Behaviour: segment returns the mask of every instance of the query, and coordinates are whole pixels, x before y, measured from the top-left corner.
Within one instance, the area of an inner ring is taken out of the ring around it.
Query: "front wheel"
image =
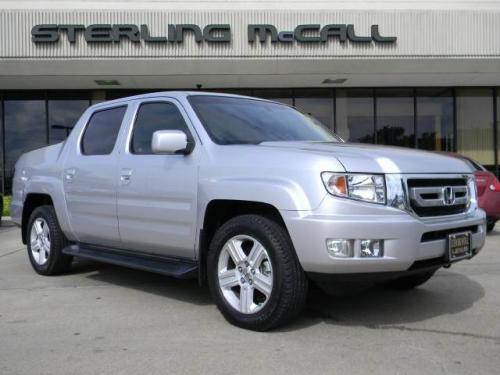
[[[62,249],[68,245],[68,241],[59,226],[54,208],[48,205],[44,205],[36,208],[31,215],[29,221],[27,229],[27,241],[28,255],[33,268],[38,273],[44,275],[53,275],[63,273],[69,270],[72,261],[72,257],[62,253]]]
[[[227,320],[236,326],[257,331],[265,331],[286,323],[299,314],[305,302],[307,294],[307,280],[295,254],[290,238],[282,226],[267,218],[256,215],[243,215],[234,218],[222,225],[215,234],[210,246],[207,265],[210,291],[219,309]]]

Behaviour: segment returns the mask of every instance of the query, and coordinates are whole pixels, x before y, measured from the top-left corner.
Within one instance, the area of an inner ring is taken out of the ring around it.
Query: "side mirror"
[[[155,154],[189,154],[192,150],[192,144],[188,142],[187,135],[183,131],[179,130],[160,130],[154,132],[152,138],[152,152]]]

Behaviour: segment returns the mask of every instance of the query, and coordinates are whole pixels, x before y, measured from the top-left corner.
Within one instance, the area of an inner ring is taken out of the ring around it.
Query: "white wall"
[[[117,78],[123,87],[145,88],[158,87],[194,87],[197,82],[207,87],[322,87],[324,78],[347,78],[345,86],[421,86],[500,85],[500,1],[354,1],[259,0],[247,1],[128,1],[8,1],[0,0],[0,87],[8,88],[96,88],[95,79]],[[201,26],[212,23],[230,23],[232,28],[232,43],[228,45],[197,44],[190,38],[182,45],[134,45],[128,41],[112,44],[88,45],[81,36],[73,46],[63,38],[57,44],[35,45],[31,40],[31,27],[40,23],[75,23],[79,24],[108,23],[148,24],[153,34],[164,34],[168,23],[194,23]],[[333,40],[324,45],[308,44],[248,44],[246,26],[251,23],[270,23],[282,30],[292,30],[296,25],[308,23],[322,24],[339,23],[354,24],[358,34],[368,34],[371,24],[378,24],[383,35],[397,35],[397,42],[389,45],[342,43]]]
[[[118,0],[112,1],[98,0],[0,0],[0,9],[131,9],[168,9],[172,10],[181,9],[190,10],[205,9],[234,9],[238,10],[245,9],[249,10],[266,9],[291,10],[289,9],[312,10],[317,9],[321,10],[356,9],[364,10],[369,9],[460,9],[479,10],[500,8],[500,2],[496,0],[321,0],[317,1],[305,0],[178,0]]]
[[[167,9],[158,10],[57,10],[5,10],[0,12],[0,58],[59,58],[148,57],[171,58],[184,57],[231,58],[277,58],[343,58],[347,57],[366,58],[378,57],[382,58],[449,57],[500,57],[500,10],[451,10],[321,10],[219,10],[171,10]],[[189,35],[184,43],[144,44],[139,46],[127,40],[117,43],[86,44],[81,31],[76,44],[70,44],[63,36],[58,43],[34,44],[31,40],[31,27],[37,24],[66,24],[147,24],[153,35],[165,35],[169,24],[193,23],[202,27],[212,23],[230,24],[232,29],[232,43],[197,44]],[[397,43],[387,44],[339,43],[336,39],[320,45],[315,43],[270,43],[263,45],[259,43],[249,44],[247,38],[247,24],[268,23],[276,26],[280,30],[292,31],[298,24],[319,24],[323,25],[335,23],[354,24],[357,34],[370,35],[370,25],[379,24],[382,35],[397,36]]]

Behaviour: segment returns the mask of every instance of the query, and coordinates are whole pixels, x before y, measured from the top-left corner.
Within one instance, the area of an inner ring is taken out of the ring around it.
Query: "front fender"
[[[208,179],[200,181],[199,195],[201,203],[204,209],[209,202],[216,199],[252,201],[269,204],[280,210],[312,210],[320,205],[321,202],[327,194],[323,186],[316,184],[304,187],[294,181],[289,179],[270,177],[222,177],[214,179]]]

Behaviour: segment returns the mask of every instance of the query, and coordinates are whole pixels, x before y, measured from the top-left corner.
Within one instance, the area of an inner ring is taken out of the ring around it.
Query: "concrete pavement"
[[[297,322],[280,330],[266,333],[255,333],[236,328],[225,322],[210,299],[208,290],[198,287],[196,281],[181,281],[153,274],[88,262],[75,262],[73,273],[55,277],[42,277],[32,271],[17,227],[0,228],[0,374],[210,374],[374,374],[497,374],[500,367],[500,229],[497,225],[496,232],[488,236],[487,245],[477,257],[440,271],[424,286],[409,292],[395,292],[376,288],[356,295],[332,298],[315,289],[311,294],[305,312]]]

